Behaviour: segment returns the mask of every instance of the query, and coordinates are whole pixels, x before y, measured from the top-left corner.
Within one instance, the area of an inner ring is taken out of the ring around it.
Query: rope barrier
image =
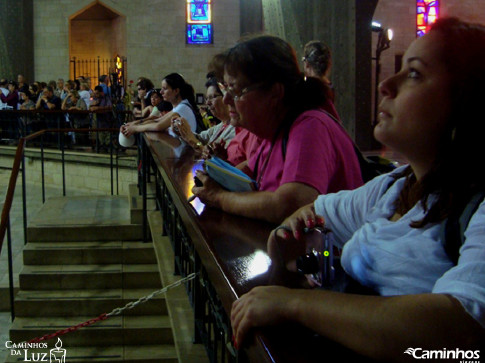
[[[129,302],[123,307],[119,307],[114,309],[109,313],[104,313],[95,318],[89,320],[71,327],[64,329],[59,330],[53,333],[49,333],[44,335],[40,337],[34,338],[26,342],[19,343],[37,343],[45,341],[53,338],[59,336],[63,335],[94,324],[100,321],[102,321],[114,316],[120,315],[126,310],[130,310],[141,304],[146,302],[161,294],[166,293],[167,291],[193,279],[197,276],[197,273],[192,273],[184,278],[180,279],[173,283],[168,285],[163,288],[153,292],[150,294],[140,298],[138,300]],[[8,350],[2,347],[1,351]]]

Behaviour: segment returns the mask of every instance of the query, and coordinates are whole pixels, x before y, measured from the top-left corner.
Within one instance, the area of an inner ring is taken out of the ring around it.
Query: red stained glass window
[[[418,37],[423,35],[427,33],[432,25],[437,19],[439,15],[439,1],[435,0],[417,0],[416,15],[416,33]]]

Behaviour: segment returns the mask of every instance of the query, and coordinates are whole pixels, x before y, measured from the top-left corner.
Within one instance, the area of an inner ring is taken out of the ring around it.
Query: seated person
[[[99,85],[94,88],[94,97],[91,103],[90,107],[90,111],[96,111],[93,120],[93,124],[94,128],[110,128],[114,126],[114,120],[112,110],[113,109],[112,102],[110,97],[104,93],[102,86]],[[98,140],[101,148],[107,151],[111,144],[111,133],[104,131],[98,132],[97,132],[91,136],[95,136]]]
[[[61,99],[58,97],[54,95],[54,91],[52,87],[50,86],[45,86],[41,95],[38,99],[36,105],[36,109],[53,110],[60,110],[61,108]]]
[[[225,71],[226,93],[223,101],[228,105],[232,125],[245,128],[263,140],[257,152],[249,161],[243,171],[255,180],[259,189],[253,192],[229,192],[202,172],[196,173],[204,186],[192,188],[193,193],[204,203],[230,213],[277,223],[297,209],[311,202],[320,194],[355,188],[363,184],[359,163],[354,150],[352,141],[340,125],[322,109],[327,102],[328,87],[320,80],[311,77],[305,81],[297,62],[295,52],[287,42],[273,36],[259,36],[239,43],[229,50],[225,59]]]
[[[145,118],[151,111],[151,96],[154,91],[154,85],[151,80],[146,78],[142,78],[137,82],[138,98],[140,101],[140,107],[133,110],[133,114],[135,118],[140,117]]]
[[[71,90],[64,99],[61,108],[63,110],[78,110],[83,111],[87,110],[87,106],[85,102],[81,97],[78,91],[74,90]],[[71,124],[75,128],[85,128],[89,127],[90,123],[89,118],[89,114],[85,114],[79,113],[77,114],[73,113],[68,115],[67,119]],[[71,106],[67,106],[69,99]]]
[[[179,123],[173,128],[182,138],[182,139],[195,149],[202,152],[205,146],[209,147],[213,150],[225,150],[236,134],[236,130],[234,126],[230,125],[229,111],[226,105],[222,102],[223,95],[219,87],[215,78],[211,78],[206,83],[206,103],[211,113],[222,122],[198,134],[192,132],[188,123],[184,118],[176,119]],[[227,159],[227,155],[223,155],[223,159]]]
[[[483,192],[485,188],[484,172],[478,166],[483,156],[482,143],[485,126],[481,119],[485,77],[485,26],[465,23],[455,18],[440,18],[432,27],[428,34],[416,39],[404,54],[402,70],[380,83],[379,88],[382,98],[379,108],[379,122],[374,131],[377,140],[407,157],[409,164],[372,180],[359,189],[323,195],[285,220],[283,226],[270,234],[268,249],[300,245],[304,226],[325,225],[333,231],[336,243],[343,246],[341,264],[346,273],[380,297],[323,290],[290,289],[274,286],[257,287],[234,302],[231,314],[232,330],[237,343],[241,344],[252,328],[290,322],[299,323],[330,339],[359,353],[380,361],[403,361],[408,347],[423,347],[418,356],[422,356],[426,350],[465,350],[483,347],[485,331],[485,204],[483,200],[471,218],[464,233],[464,243],[448,250],[440,231],[446,218],[457,214],[477,191]]]
[[[28,89],[18,93],[23,102],[21,103],[20,108],[22,110],[30,110],[35,109],[36,106],[33,100],[32,99],[33,95]]]
[[[8,91],[5,95],[1,89],[0,90],[0,98],[1,102],[2,102],[8,106],[12,107],[13,110],[17,110],[19,101],[18,86],[16,82],[17,81],[10,81],[7,83]]]
[[[83,100],[86,105],[87,109],[89,109],[91,102],[91,95],[89,85],[87,81],[81,81],[80,86],[79,97]]]
[[[310,77],[315,77],[320,79],[330,87],[332,91],[331,95],[331,99],[334,103],[334,92],[332,84],[329,78],[332,63],[331,52],[330,48],[324,43],[318,40],[314,40],[307,43],[304,48],[303,65],[305,76]]]
[[[151,108],[150,113],[143,118],[129,123],[132,124],[141,124],[159,118],[164,115],[168,112],[172,110],[172,105],[168,102],[163,100],[161,95],[155,89],[151,94]]]
[[[183,117],[188,121],[192,132],[200,131],[204,129],[201,117],[195,101],[195,93],[193,88],[179,73],[173,73],[168,75],[162,80],[161,89],[161,93],[164,100],[171,103],[173,107],[172,111],[158,118],[139,125],[131,123],[122,126],[120,130],[125,136],[129,136],[135,133],[154,131],[159,132],[166,130],[174,136],[178,136],[171,130],[172,119]]]

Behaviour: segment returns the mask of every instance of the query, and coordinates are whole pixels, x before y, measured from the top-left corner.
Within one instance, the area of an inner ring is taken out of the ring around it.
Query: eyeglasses
[[[244,95],[259,88],[261,88],[265,86],[265,84],[261,82],[262,83],[257,83],[244,88],[237,95],[233,88],[231,88],[219,82],[218,83],[219,87],[224,96],[228,93],[231,98],[236,102],[240,100]]]
[[[205,99],[206,103],[208,102],[212,102],[219,97],[223,97],[224,96],[220,94],[216,94],[216,95],[206,97]]]

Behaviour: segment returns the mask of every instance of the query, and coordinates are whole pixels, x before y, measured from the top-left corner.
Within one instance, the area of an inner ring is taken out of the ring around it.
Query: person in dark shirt
[[[94,90],[94,97],[92,102],[90,106],[90,111],[96,111],[94,122],[95,128],[110,128],[114,126],[113,124],[112,103],[110,97],[104,93],[102,86],[97,85]],[[98,140],[100,148],[107,151],[111,141],[111,136],[109,132],[100,131],[96,133]]]
[[[61,99],[58,97],[54,95],[54,91],[52,87],[49,86],[45,86],[43,90],[42,96],[38,98],[36,105],[36,109],[55,110],[60,110],[61,108]]]
[[[7,85],[9,93],[6,97],[0,89],[0,97],[1,101],[11,107],[15,110],[17,110],[17,106],[19,101],[18,89],[17,84],[15,81],[8,81],[8,87]]]

